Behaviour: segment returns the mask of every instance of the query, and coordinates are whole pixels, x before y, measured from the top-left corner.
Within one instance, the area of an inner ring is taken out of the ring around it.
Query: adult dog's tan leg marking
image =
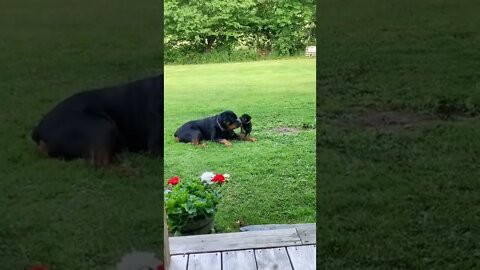
[[[107,149],[103,148],[105,149],[101,149],[101,166],[103,167],[107,167],[111,165],[112,163],[112,156],[111,152]]]
[[[90,165],[94,167],[96,163],[96,152],[92,149],[91,148],[88,160]]]
[[[206,145],[205,143],[201,143],[199,139],[194,139],[192,142],[193,145],[199,147],[205,147]]]
[[[47,144],[42,140],[40,140],[37,147],[40,153],[44,155],[48,156],[49,150]]]
[[[218,141],[218,142],[223,144],[228,147],[231,147],[232,145],[233,144],[229,141],[225,139],[222,139]]]
[[[98,167],[103,167],[101,168],[108,167],[112,162],[112,156],[109,150],[105,148],[101,148],[99,149],[93,149],[90,151],[89,162],[91,166]]]

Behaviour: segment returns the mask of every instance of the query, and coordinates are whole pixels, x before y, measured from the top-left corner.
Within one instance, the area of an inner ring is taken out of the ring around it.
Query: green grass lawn
[[[135,249],[155,252],[161,254],[163,249],[161,161],[148,158],[130,155],[123,157],[124,163],[129,163],[139,171],[136,177],[123,177],[113,171],[94,171],[82,161],[64,162],[44,158],[38,155],[30,136],[31,131],[43,114],[62,99],[76,92],[90,88],[116,84],[160,72],[162,68],[160,1],[154,0],[130,1],[116,1],[2,0],[0,4],[0,150],[0,269],[22,269],[36,263],[46,263],[53,270],[113,269],[124,253]]]
[[[480,39],[480,2],[471,0],[447,1],[330,1],[319,4],[318,25],[318,82],[319,146],[317,159],[319,164],[318,203],[319,226],[317,252],[320,269],[479,269],[480,243],[480,169],[480,53],[478,46]],[[377,131],[361,123],[364,113],[359,113],[359,108],[376,108],[381,111],[392,111],[399,115],[416,114],[422,121],[413,123],[413,128],[391,127]],[[457,116],[450,120],[442,119],[448,111]]]
[[[291,59],[283,60],[237,63],[175,66],[165,66],[165,179],[177,175],[184,178],[199,177],[205,170],[231,174],[231,180],[223,190],[224,198],[220,204],[216,220],[217,229],[221,231],[238,231],[238,220],[244,225],[258,224],[315,222],[315,174],[315,61],[311,59]],[[252,116],[253,129],[252,136],[258,138],[257,142],[235,142],[231,148],[209,141],[206,148],[196,148],[190,144],[176,143],[173,136],[176,129],[185,122],[217,114],[227,109],[231,109],[239,116],[246,112]],[[286,127],[299,129],[297,133],[282,133],[277,130]]]

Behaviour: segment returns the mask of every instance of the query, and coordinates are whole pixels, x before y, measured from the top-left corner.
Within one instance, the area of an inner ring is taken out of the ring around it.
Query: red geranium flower
[[[217,174],[213,177],[212,182],[216,182],[223,183],[225,182],[225,177],[221,174]]]
[[[170,178],[167,183],[168,184],[172,185],[174,186],[178,184],[180,180],[178,176],[173,176],[175,177]]]

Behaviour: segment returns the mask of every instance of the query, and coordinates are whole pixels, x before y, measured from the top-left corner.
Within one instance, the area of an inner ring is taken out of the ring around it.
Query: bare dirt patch
[[[280,127],[276,128],[276,131],[280,133],[283,133],[292,134],[300,132],[300,129],[299,128],[289,127]]]
[[[412,129],[423,126],[425,124],[430,120],[425,116],[418,113],[413,112],[399,111],[393,111],[374,110],[368,109],[370,110],[363,110],[357,113],[354,118],[357,123],[362,126],[374,129],[381,132],[391,131],[401,129]]]

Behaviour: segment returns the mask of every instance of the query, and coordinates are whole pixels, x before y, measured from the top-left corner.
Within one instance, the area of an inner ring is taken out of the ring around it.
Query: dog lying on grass
[[[103,167],[110,165],[117,153],[125,149],[132,152],[148,152],[157,156],[163,156],[163,82],[164,78],[163,74],[158,76],[146,78],[117,86],[109,87],[81,92],[69,97],[61,102],[45,115],[34,129],[32,134],[32,138],[38,146],[39,150],[51,157],[69,160],[80,158],[86,158],[92,166]]]
[[[239,119],[233,111],[227,110],[217,115],[197,120],[189,121],[178,128],[174,135],[177,142],[190,143],[196,146],[205,145],[200,142],[207,140],[214,141],[225,145],[226,146],[232,146],[231,140],[242,140],[254,142],[256,138],[248,136],[248,134],[237,134],[233,131],[243,125],[242,119]],[[251,131],[251,117],[247,115],[249,118],[247,122],[246,117],[243,121],[246,123],[250,123],[250,133]]]

